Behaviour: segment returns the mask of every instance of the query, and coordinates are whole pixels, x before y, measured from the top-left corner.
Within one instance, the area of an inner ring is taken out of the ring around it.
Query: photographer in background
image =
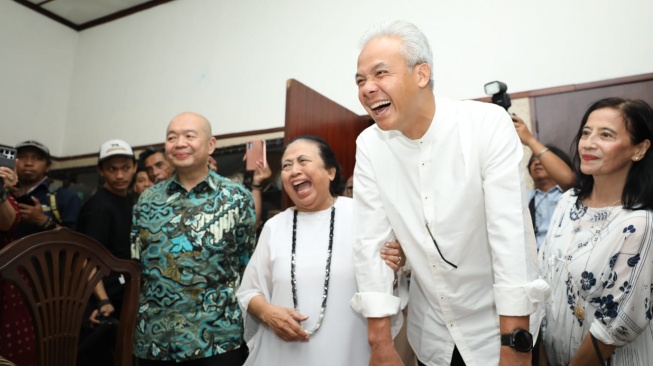
[[[34,233],[55,229],[56,227],[63,226],[75,231],[77,219],[81,205],[81,201],[78,195],[71,190],[64,188],[55,189],[48,181],[47,174],[51,166],[51,159],[49,150],[45,145],[33,140],[29,140],[16,145],[16,172],[18,176],[18,184],[12,192],[16,198],[22,219],[17,229],[15,240]]]
[[[529,173],[534,182],[535,188],[529,195],[529,207],[533,223],[538,249],[539,249],[546,235],[551,217],[559,199],[563,192],[573,187],[576,179],[573,171],[570,157],[560,149],[552,145],[544,145],[533,136],[522,119],[515,115],[511,115],[517,133],[522,143],[531,149],[533,154],[528,165]]]

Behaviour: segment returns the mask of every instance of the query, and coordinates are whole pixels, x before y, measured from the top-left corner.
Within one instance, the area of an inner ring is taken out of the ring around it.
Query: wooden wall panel
[[[355,163],[355,140],[362,131],[369,126],[371,118],[367,115],[361,116],[352,112],[294,79],[290,79],[287,83],[286,100],[286,111],[284,133],[284,140],[286,144],[295,138],[302,135],[315,135],[324,139],[332,148],[341,166],[344,179],[346,179],[352,174]],[[284,194],[282,207],[286,207],[287,198]]]
[[[538,139],[545,144],[551,143],[572,154],[576,147],[571,145],[573,138],[577,132],[584,113],[591,104],[600,99],[608,97],[621,97],[631,99],[641,99],[653,106],[653,80],[617,85],[604,85],[596,82],[594,87],[557,94],[546,95],[533,98],[533,106],[531,111],[535,118],[535,127]]]

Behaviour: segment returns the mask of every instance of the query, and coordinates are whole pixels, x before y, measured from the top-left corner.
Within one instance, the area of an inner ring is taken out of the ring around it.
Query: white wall
[[[11,145],[30,139],[36,139],[47,145],[55,156],[64,151],[63,147],[71,84],[75,62],[75,53],[78,37],[78,33],[12,1],[0,0],[0,143]]]
[[[178,112],[189,110],[204,114],[212,121],[215,135],[284,126],[285,81],[293,77],[357,113],[364,113],[357,100],[354,78],[359,39],[366,29],[380,21],[400,18],[414,22],[428,35],[434,48],[436,91],[439,95],[456,98],[473,98],[483,96],[483,85],[494,79],[508,83],[509,93],[653,72],[653,49],[651,45],[653,2],[646,0],[623,1],[591,0],[537,2],[510,0],[485,1],[481,0],[411,0],[399,2],[388,0],[285,0],[281,1],[253,0],[229,1],[207,0],[178,0],[80,33],[64,142],[60,155],[68,156],[95,152],[100,143],[111,138],[123,138],[135,146],[163,142],[166,123]]]

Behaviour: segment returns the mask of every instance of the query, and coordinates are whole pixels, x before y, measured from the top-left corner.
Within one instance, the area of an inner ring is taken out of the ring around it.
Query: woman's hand
[[[308,341],[310,335],[301,326],[298,322],[305,321],[309,317],[298,313],[292,309],[280,307],[272,304],[267,304],[264,311],[261,314],[260,318],[274,333],[285,341]]]
[[[399,242],[395,241],[393,242],[386,242],[384,246],[381,250],[381,258],[385,260],[386,264],[396,273],[402,267],[406,264],[406,259],[403,251]]]

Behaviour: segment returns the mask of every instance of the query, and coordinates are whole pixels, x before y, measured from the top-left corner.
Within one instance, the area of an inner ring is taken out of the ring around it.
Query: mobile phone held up
[[[13,170],[15,170],[15,166],[16,150],[12,148],[0,146],[0,166],[8,167],[9,168]]]
[[[262,160],[265,166],[267,165],[266,156],[266,144],[264,140],[254,140],[246,142],[246,153],[245,157],[246,161],[246,171],[252,171],[256,170],[256,161]]]
[[[15,170],[15,163],[16,151],[15,149],[3,146],[0,146],[0,166],[8,167],[12,170]],[[0,189],[2,189],[4,185],[4,180],[0,179]]]

